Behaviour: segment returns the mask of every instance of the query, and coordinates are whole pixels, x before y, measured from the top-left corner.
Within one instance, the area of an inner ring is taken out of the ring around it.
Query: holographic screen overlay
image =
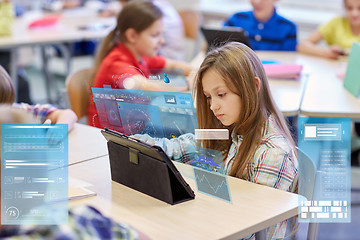
[[[68,224],[68,174],[67,170],[68,160],[68,127],[66,124],[48,125],[44,124],[34,125],[1,124],[1,131],[1,223],[10,225],[27,224]]]
[[[152,82],[156,82],[157,84],[165,86],[180,87],[185,87],[187,86],[187,82],[183,69],[179,68],[166,68],[162,69],[152,69],[150,70],[151,72],[149,76],[149,80]]]
[[[226,175],[221,174],[207,171],[200,168],[194,167],[193,170],[195,178],[196,185],[198,191],[207,195],[223,200],[227,202],[232,203],[231,199],[231,195],[230,193]]]
[[[299,129],[298,141],[299,143],[299,194],[307,198],[305,199],[299,197],[299,220],[305,222],[321,222],[326,223],[347,222],[351,222],[351,194],[350,151],[351,141],[350,130],[351,118],[311,118],[299,117],[298,123]]]
[[[195,129],[195,139],[198,140],[228,140],[229,138],[229,133],[228,129]]]
[[[124,89],[124,83],[136,76],[141,76],[147,79],[151,82],[159,84],[160,86],[173,87],[187,87],[187,81],[183,69],[177,68],[149,69],[151,70],[137,68],[136,66],[127,65],[120,69],[116,72],[110,72],[106,74],[98,75],[97,78],[100,79],[103,84],[101,87],[107,88],[111,88]],[[130,86],[134,86],[131,83]],[[91,94],[91,91],[88,92]]]
[[[191,151],[184,155],[179,159],[175,161],[190,165],[193,167],[200,168],[207,171],[212,172],[223,174],[225,174],[225,169],[224,165],[223,156],[221,152],[217,150],[200,147],[201,146],[197,146],[196,145],[195,150],[191,150]],[[183,173],[186,177],[194,179],[194,175],[191,174],[193,173],[184,172],[186,173]]]
[[[139,134],[148,134],[152,137],[159,137],[174,138],[186,133],[194,133],[197,126],[197,121],[191,93],[164,92],[148,91],[104,88],[92,88],[92,90],[100,123],[103,126],[123,133],[128,135]]]

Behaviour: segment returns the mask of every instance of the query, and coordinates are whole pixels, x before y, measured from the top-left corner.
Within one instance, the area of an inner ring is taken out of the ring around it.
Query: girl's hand
[[[150,136],[147,134],[134,134],[136,135],[132,135],[129,137],[135,138],[143,142],[147,143],[151,145],[155,145],[155,139]]]
[[[43,124],[51,124],[51,119],[46,119],[48,120],[45,120]]]

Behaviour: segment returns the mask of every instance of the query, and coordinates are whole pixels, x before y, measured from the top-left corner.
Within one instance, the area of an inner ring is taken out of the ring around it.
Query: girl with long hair
[[[267,78],[261,62],[254,52],[244,44],[232,42],[209,52],[201,65],[195,79],[194,94],[199,129],[227,129],[231,134],[231,138],[227,140],[201,140],[201,147],[222,151],[226,174],[252,182],[291,192],[297,192],[298,164],[297,155],[295,151],[295,145],[283,116],[277,107],[271,95]],[[196,149],[195,135],[189,132],[174,139],[152,138],[146,134],[133,136],[147,142],[161,146],[169,156],[176,160]],[[267,239],[276,239],[284,237],[286,228],[286,220],[269,228],[267,232]]]

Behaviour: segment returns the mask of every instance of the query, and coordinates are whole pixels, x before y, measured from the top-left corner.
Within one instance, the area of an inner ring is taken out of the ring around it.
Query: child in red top
[[[165,87],[149,81],[147,81],[152,69],[175,68],[183,68],[185,75],[189,75],[192,69],[189,65],[185,63],[163,58],[157,54],[163,42],[162,32],[163,30],[162,11],[151,2],[147,1],[135,1],[126,4],[118,16],[116,28],[106,37],[101,47],[95,63],[93,86],[100,88],[105,87],[157,91],[187,91],[186,87]],[[94,126],[101,127],[97,118],[95,104],[91,96],[89,103],[88,114],[88,123]]]

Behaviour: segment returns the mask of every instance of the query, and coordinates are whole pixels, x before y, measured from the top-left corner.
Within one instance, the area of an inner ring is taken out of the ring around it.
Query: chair
[[[91,77],[93,69],[91,68],[85,68],[72,73],[66,79],[65,84],[70,102],[71,108],[76,114],[79,120],[80,119],[85,116],[87,116],[89,96],[91,95]]]
[[[181,10],[178,12],[181,18],[183,23],[185,36],[188,41],[189,39],[192,43],[191,49],[193,49],[186,54],[190,56],[185,57],[190,60],[200,51],[201,38],[200,37],[200,27],[202,20],[202,16],[199,12],[192,10]]]
[[[302,151],[303,150],[298,149],[299,171],[299,184],[299,189],[298,193],[303,196],[307,198],[307,200],[311,201],[313,197],[314,187],[315,187],[316,175],[316,167],[314,163],[308,155]],[[313,222],[309,222],[307,237],[308,240],[314,240],[317,238],[318,230],[318,223]]]

